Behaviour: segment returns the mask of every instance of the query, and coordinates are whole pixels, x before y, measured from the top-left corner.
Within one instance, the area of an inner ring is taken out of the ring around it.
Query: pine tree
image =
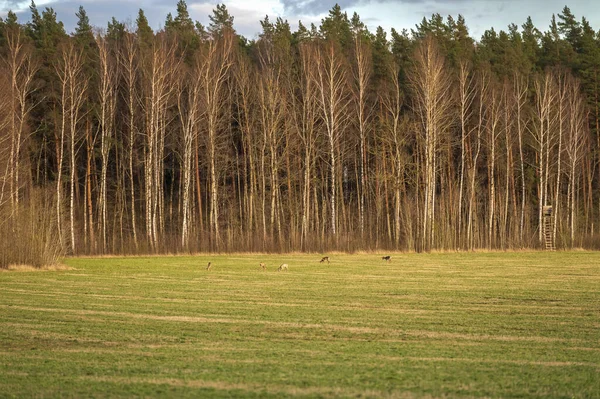
[[[222,36],[224,30],[228,30],[235,34],[233,26],[234,17],[230,15],[225,5],[226,4],[218,4],[216,8],[213,10],[213,14],[209,16],[210,22],[208,29],[209,34],[213,37],[217,37]]]
[[[143,10],[139,8],[138,15],[136,22],[136,35],[142,49],[148,49],[152,42],[154,37],[154,33],[150,26]]]
[[[523,52],[533,69],[538,69],[540,65],[540,43],[542,35],[540,32],[533,24],[531,17],[528,17],[526,21],[522,26]]]
[[[112,17],[111,21],[108,22],[106,35],[108,39],[112,41],[113,43],[117,43],[122,41],[126,33],[125,24],[119,21],[114,17]]]
[[[388,65],[391,54],[386,33],[382,27],[378,25],[374,36],[372,39],[372,52],[373,74],[373,81],[376,86],[384,83],[384,79],[387,74]]]
[[[590,110],[590,126],[593,133],[597,138],[600,134],[600,37],[594,31],[586,19],[582,17],[582,33],[578,48],[579,56],[579,65],[578,73],[582,81],[582,86],[587,98],[588,105]]]
[[[338,4],[335,4],[328,14],[321,22],[319,30],[324,39],[338,43],[344,51],[350,48],[352,43],[352,36],[350,28],[350,23],[348,19],[347,13],[343,12]]]
[[[169,34],[175,37],[179,49],[178,54],[180,57],[182,54],[185,61],[188,65],[191,65],[194,53],[198,50],[199,44],[199,37],[196,32],[194,24],[189,14],[185,0],[179,0],[177,4],[177,13],[176,17],[165,24],[165,31]]]
[[[53,161],[55,155],[54,146],[57,128],[57,116],[55,111],[57,107],[56,100],[59,96],[59,86],[55,72],[54,63],[57,57],[59,44],[68,39],[62,22],[56,20],[56,14],[52,8],[46,8],[40,15],[33,0],[30,6],[32,14],[32,19],[27,25],[26,31],[33,41],[37,57],[40,61],[40,67],[37,72],[36,77],[39,87],[32,95],[32,102],[37,105],[33,110],[31,116],[31,123],[35,128],[32,140],[37,144],[33,148],[33,158],[46,159],[45,166],[41,163],[37,163],[34,177],[37,184],[45,184],[51,179],[55,171],[47,168]]]

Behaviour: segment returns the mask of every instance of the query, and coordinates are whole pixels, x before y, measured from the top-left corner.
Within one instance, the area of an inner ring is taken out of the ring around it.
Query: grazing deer
[[[281,264],[277,270],[280,271],[288,271],[288,265],[284,263],[285,264]]]
[[[264,271],[266,271],[266,264],[262,262],[260,264],[260,268]]]
[[[383,255],[382,260],[384,260],[388,262],[392,261],[391,260],[391,256],[384,256]]]
[[[211,262],[208,262],[208,264],[206,268],[206,270],[210,270],[211,268]]]
[[[320,263],[322,263],[327,262],[329,265],[330,261],[328,256],[323,257],[320,261]]]

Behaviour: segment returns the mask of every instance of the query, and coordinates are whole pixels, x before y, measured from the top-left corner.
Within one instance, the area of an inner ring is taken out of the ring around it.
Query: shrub
[[[45,195],[41,190],[32,194],[30,198],[19,205],[18,210],[13,210],[7,203],[0,207],[0,254],[0,268],[6,268],[10,265],[28,265],[39,268],[45,266],[56,265],[64,254],[60,241],[55,213],[53,209],[51,197]]]

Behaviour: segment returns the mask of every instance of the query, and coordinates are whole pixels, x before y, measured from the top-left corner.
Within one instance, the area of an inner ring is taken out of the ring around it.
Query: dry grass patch
[[[55,271],[76,270],[71,267],[64,264],[49,265],[38,267],[33,266],[29,265],[18,264],[11,264],[6,268],[0,268],[0,272],[23,272],[46,271]]]

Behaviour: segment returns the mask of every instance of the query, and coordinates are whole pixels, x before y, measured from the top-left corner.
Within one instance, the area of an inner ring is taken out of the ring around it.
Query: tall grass
[[[8,204],[0,208],[0,268],[7,268],[11,265],[27,265],[39,268],[45,266],[56,265],[64,254],[60,241],[55,214],[50,197],[41,191],[36,191],[24,202],[20,203],[15,210]]]

